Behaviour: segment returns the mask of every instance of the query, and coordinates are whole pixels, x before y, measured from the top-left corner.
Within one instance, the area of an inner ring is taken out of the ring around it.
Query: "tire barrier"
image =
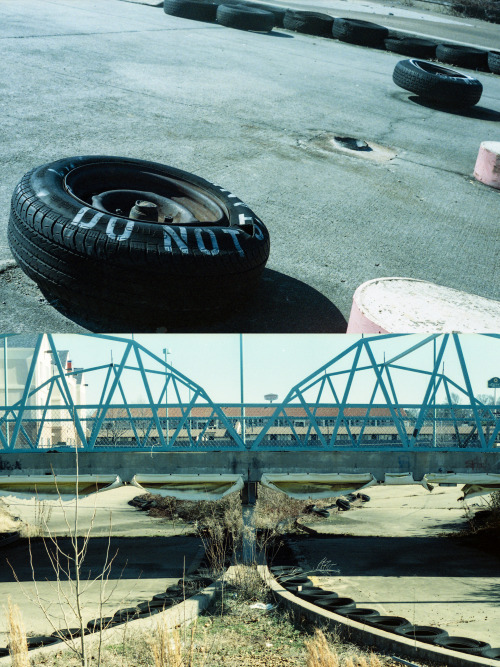
[[[348,511],[350,508],[350,502],[347,500],[342,499],[337,497],[336,501],[336,505],[340,511]]]
[[[289,30],[328,38],[332,37],[349,43],[381,49],[415,58],[426,60],[436,58],[442,62],[467,68],[488,71],[495,74],[500,74],[500,51],[488,51],[454,43],[439,44],[431,40],[414,36],[370,22],[354,19],[332,17],[318,12],[302,11],[242,0],[229,0],[225,3],[203,0],[164,0],[164,13],[180,17],[209,22],[216,21],[223,25],[240,29],[269,32],[274,27],[283,27]],[[273,27],[248,27],[259,19],[246,19],[240,10],[257,9],[274,15]],[[217,13],[220,6],[235,8],[233,12],[221,10],[222,20],[218,20]]]
[[[379,48],[384,48],[384,41],[388,36],[388,29],[383,26],[370,22],[361,20],[342,18],[335,18],[332,27],[332,37],[348,43]]]
[[[482,641],[461,637],[450,637],[447,631],[439,627],[419,625],[414,625],[406,618],[397,616],[381,615],[378,611],[368,608],[357,608],[354,599],[346,597],[339,597],[337,593],[316,587],[308,588],[303,591],[292,590],[285,586],[286,590],[304,601],[349,619],[386,632],[393,633],[397,636],[438,647],[446,648],[466,654],[475,655],[495,659],[500,659],[500,648],[491,648],[490,644]],[[269,568],[270,573],[281,573],[292,567],[282,565]],[[278,584],[284,585],[278,579]]]
[[[488,67],[491,72],[496,74],[500,74],[500,52],[496,51],[489,51],[488,54]]]
[[[440,628],[430,626],[414,625],[410,625],[410,627],[405,626],[401,628],[396,628],[395,633],[407,638],[413,639],[429,643],[436,643],[437,640],[444,638],[448,636],[448,632]]]
[[[392,38],[390,37],[384,40],[385,47],[387,51],[422,59],[431,59],[435,58],[436,54],[437,43],[426,39],[406,37],[404,38]]]
[[[471,107],[479,102],[483,89],[482,85],[477,79],[452,69],[442,67],[430,62],[414,59],[398,61],[393,73],[393,82],[400,87],[416,94],[424,99],[443,106],[460,108]]]
[[[214,22],[216,18],[217,4],[212,3],[201,0],[164,0],[164,12],[173,16],[207,22]]]
[[[272,12],[254,8],[244,5],[227,5],[221,4],[217,9],[216,18],[218,23],[227,27],[250,31],[265,32],[270,32],[273,28],[275,24],[275,16]]]
[[[308,11],[297,11],[288,9],[286,12],[283,21],[283,27],[289,30],[302,33],[318,36],[332,38],[332,30],[334,18],[326,14]]]
[[[263,223],[243,202],[226,190],[192,174],[161,164],[129,158],[98,156],[87,156],[62,159],[33,169],[22,178],[13,193],[8,231],[11,249],[20,267],[47,293],[58,299],[67,308],[97,319],[109,317],[147,322],[164,315],[171,318],[210,316],[241,303],[255,288],[269,256],[269,235]]]
[[[485,642],[464,637],[456,636],[446,636],[435,640],[435,645],[442,647],[472,655],[483,655],[483,652],[491,648],[490,644]]]
[[[479,69],[488,70],[488,52],[480,49],[453,44],[438,44],[435,53],[437,60],[445,63],[476,70]]]

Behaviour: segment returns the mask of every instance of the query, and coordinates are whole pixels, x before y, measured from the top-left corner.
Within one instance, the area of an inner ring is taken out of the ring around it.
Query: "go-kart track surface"
[[[481,141],[497,141],[500,116],[500,76],[479,72],[485,90],[477,107],[454,113],[426,106],[392,83],[393,70],[401,55],[276,29],[270,34],[251,33],[166,15],[160,7],[116,0],[3,0],[0,7],[2,158],[0,166],[0,268],[11,260],[6,231],[12,191],[24,173],[37,165],[76,155],[122,155],[155,161],[192,172],[235,193],[264,221],[271,235],[271,255],[256,296],[226,320],[192,325],[193,331],[282,332],[345,332],[354,291],[363,281],[382,276],[403,276],[422,279],[494,299],[500,299],[498,265],[500,193],[474,180],[472,173]],[[56,311],[18,267],[0,272],[0,329],[6,332],[112,330],[110,323],[75,322]],[[355,15],[397,28],[497,49],[498,26],[442,15],[429,22],[393,9],[395,16]],[[334,146],[333,137],[352,137],[368,142],[373,151],[355,152]],[[348,2],[342,10],[332,2],[331,15],[348,16]],[[140,332],[141,322],[134,322],[128,329]]]

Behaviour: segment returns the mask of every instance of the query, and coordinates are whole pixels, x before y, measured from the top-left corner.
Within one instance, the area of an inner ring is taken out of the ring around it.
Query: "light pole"
[[[246,447],[246,435],[245,418],[244,395],[244,384],[243,361],[243,334],[240,333],[239,338],[240,336],[239,344],[240,342],[240,388],[241,410],[241,434],[243,443]]]
[[[168,369],[166,365],[165,370],[165,397],[166,419],[166,441],[167,447],[169,444],[169,432],[168,411],[168,400],[167,396],[168,388]],[[165,364],[167,364],[167,358],[168,354],[171,354],[171,350],[168,348],[163,348],[164,360],[165,358]]]

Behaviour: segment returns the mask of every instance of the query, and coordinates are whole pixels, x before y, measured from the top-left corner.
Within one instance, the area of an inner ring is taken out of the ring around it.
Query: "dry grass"
[[[26,631],[19,607],[13,604],[9,596],[8,603],[8,622],[9,644],[9,651],[12,662],[12,667],[29,667],[30,662],[28,654],[28,649],[26,635]]]
[[[189,638],[186,642],[186,631],[181,638],[181,632],[177,629],[170,629],[163,623],[158,624],[154,633],[148,639],[149,644],[153,661],[154,667],[194,667],[195,637],[196,621],[191,628],[189,634]]]
[[[336,647],[329,645],[328,641],[324,633],[320,630],[316,630],[313,638],[304,642],[307,650],[306,667],[382,667],[387,664],[387,660],[383,661],[376,655],[372,653],[368,656],[357,653],[354,654],[350,653],[342,657],[339,654]]]

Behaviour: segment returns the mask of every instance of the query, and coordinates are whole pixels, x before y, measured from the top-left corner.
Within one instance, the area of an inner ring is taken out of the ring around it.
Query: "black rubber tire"
[[[341,498],[337,498],[336,500],[336,504],[339,509],[339,510],[346,511],[350,509],[350,502]]]
[[[352,611],[346,614],[345,614],[349,619],[353,620],[357,620],[360,622],[365,622],[380,616],[379,612],[375,610],[367,608],[357,608]]]
[[[64,159],[35,168],[22,178],[13,193],[8,233],[11,250],[20,267],[46,292],[83,316],[99,319],[128,319],[142,324],[165,314],[172,319],[189,316],[198,320],[238,304],[252,293],[263,270],[269,254],[269,235],[264,225],[250,209],[233,195],[195,175],[164,165],[130,158],[87,156]],[[148,187],[168,188],[177,196],[205,197],[214,211],[212,217],[216,221],[174,225],[140,221],[101,212],[94,207],[86,188],[98,187],[116,190],[131,174],[137,183],[133,188]],[[101,174],[105,174],[104,183],[93,183]],[[69,188],[77,189],[81,200]]]
[[[0,657],[4,657],[10,655],[10,653],[9,649],[5,647],[1,647],[0,650]]]
[[[406,619],[402,617],[392,616],[385,616],[381,615],[371,619],[367,619],[366,622],[371,625],[390,632],[395,632],[396,629],[401,630],[411,627],[412,624]]]
[[[283,27],[283,23],[286,10],[285,8],[282,8],[272,5],[261,4],[256,2],[244,2],[243,5],[252,8],[259,9],[265,11],[270,12],[275,16],[274,25],[276,27]]]
[[[398,61],[393,73],[393,80],[396,85],[428,100],[449,107],[469,107],[475,105],[480,99],[483,87],[477,79],[453,70],[439,66],[433,63],[414,59]]]
[[[164,0],[164,13],[179,17],[201,21],[210,22],[215,22],[217,8],[217,4],[202,0]]]
[[[435,58],[437,43],[430,40],[418,38],[394,38],[388,37],[384,42],[386,50],[392,52],[417,58],[426,59],[431,59]]]
[[[371,497],[366,494],[361,493],[357,493],[357,498],[361,500],[363,502],[369,502]]]
[[[370,22],[360,20],[343,18],[335,18],[332,27],[332,35],[333,37],[345,42],[379,48],[385,48],[384,41],[388,36],[388,29],[383,26]]]
[[[296,596],[310,600],[333,600],[339,597],[335,592],[329,591],[323,589],[319,589],[315,587],[311,588],[308,588],[303,591],[299,591]]]
[[[437,44],[435,56],[438,61],[475,70],[480,69],[484,70],[488,68],[488,52],[483,50],[459,45],[449,44]]]
[[[27,642],[28,649],[30,650],[41,647],[61,642],[62,640],[54,636],[48,635],[43,635],[41,636],[31,636],[26,638]]]
[[[87,628],[91,633],[106,629],[122,621],[117,621],[116,615],[112,617],[107,617],[97,618],[92,620],[87,623]]]
[[[488,67],[491,72],[496,74],[500,74],[500,52],[496,51],[489,51],[488,54]]]
[[[448,637],[441,638],[435,641],[435,645],[445,648],[461,652],[472,655],[483,655],[483,652],[491,648],[490,644],[485,642],[464,637],[456,636],[446,636]]]
[[[438,640],[448,636],[448,632],[443,629],[431,626],[411,625],[410,627],[396,628],[395,633],[406,638],[434,644]]]
[[[495,659],[500,659],[500,648],[488,648],[490,649],[485,649],[482,654],[483,658],[484,657]]]
[[[350,598],[346,597],[339,597],[332,600],[317,600],[315,604],[330,611],[344,615],[354,610],[356,606],[354,600]]]
[[[292,588],[302,586],[303,588],[307,587],[308,588],[313,588],[313,583],[309,578],[305,576],[293,576],[291,577],[284,577],[280,579],[280,583],[283,587],[288,588]]]
[[[308,11],[296,11],[287,9],[283,21],[283,27],[289,30],[317,36],[332,38],[333,17],[326,14]]]
[[[81,635],[81,628],[80,627],[76,628],[62,628],[52,633],[51,636],[62,640],[80,637]]]
[[[228,5],[222,4],[217,9],[216,19],[218,23],[225,26],[249,31],[266,32],[270,32],[273,28],[275,24],[275,15],[271,12],[253,8],[242,5]]]

